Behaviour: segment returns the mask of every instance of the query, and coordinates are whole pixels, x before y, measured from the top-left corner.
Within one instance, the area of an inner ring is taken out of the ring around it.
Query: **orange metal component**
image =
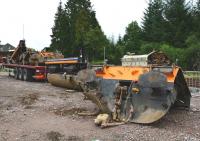
[[[72,60],[68,61],[69,60],[65,61],[57,61],[49,62],[45,62],[46,65],[55,64],[75,64],[79,62],[76,60],[70,61]]]
[[[40,52],[40,54],[44,57],[50,57],[54,55],[54,53],[52,52],[42,52],[44,51]]]
[[[121,66],[104,66],[102,71],[98,71],[96,72],[96,76],[99,77],[106,79],[121,80],[125,80],[138,81],[138,80],[140,76],[141,75],[150,71],[151,71],[152,68],[150,67],[145,67]],[[172,70],[172,72],[163,73],[167,76],[167,81],[170,82],[174,82],[178,72],[180,68],[178,67],[174,67]]]
[[[37,80],[42,80],[46,79],[45,75],[41,73],[42,74],[37,74],[34,76],[32,77],[35,78]]]

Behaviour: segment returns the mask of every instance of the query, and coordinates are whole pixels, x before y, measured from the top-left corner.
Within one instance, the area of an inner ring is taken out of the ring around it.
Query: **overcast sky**
[[[50,42],[51,29],[54,23],[54,16],[57,10],[57,5],[58,7],[59,0],[0,0],[0,38],[1,44],[9,43],[14,46],[18,45],[19,40],[23,38],[23,24],[24,26],[24,36],[26,41],[26,45],[35,49],[40,50],[44,47],[49,46]],[[96,16],[105,34],[109,37],[113,36],[116,38],[120,35],[124,35],[125,28],[131,21],[135,21],[141,22],[145,8],[147,8],[147,0],[91,0],[93,7],[96,12]],[[61,0],[65,3],[67,0]]]

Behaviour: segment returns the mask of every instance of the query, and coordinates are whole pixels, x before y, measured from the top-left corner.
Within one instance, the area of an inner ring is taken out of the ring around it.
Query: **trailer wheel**
[[[28,69],[24,69],[23,72],[23,79],[26,81],[32,81],[32,71]]]
[[[24,69],[20,68],[18,70],[18,76],[19,80],[23,80],[23,70]]]
[[[8,72],[8,76],[11,77],[11,69],[9,69]]]
[[[24,81],[27,81],[27,69],[23,69],[23,75]]]
[[[18,68],[15,68],[14,73],[14,78],[16,79],[20,78],[17,76],[19,76],[19,72]]]

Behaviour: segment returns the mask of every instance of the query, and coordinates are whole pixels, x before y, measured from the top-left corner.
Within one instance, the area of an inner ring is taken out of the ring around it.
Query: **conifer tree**
[[[92,8],[90,0],[68,0],[65,5],[65,8],[62,7],[62,2],[60,2],[55,17],[54,25],[52,29],[51,42],[51,47],[52,49],[61,51],[65,56],[66,57],[70,57],[75,56],[77,57],[82,55],[83,59],[84,59],[88,58],[89,60],[97,58],[102,58],[103,54],[103,47],[107,45],[108,43],[107,39],[102,30],[96,18],[96,14],[94,10]]]
[[[69,0],[66,4],[66,11],[69,16],[70,20],[70,26],[71,33],[72,47],[73,49],[72,54],[76,56],[80,54],[80,50],[82,52],[83,56],[83,58],[88,58],[90,61],[96,54],[96,58],[101,57],[102,57],[103,51],[102,49],[105,45],[107,41],[106,37],[102,31],[100,26],[96,18],[96,16],[95,12],[92,8],[90,0]],[[95,53],[98,52],[99,50],[99,53]]]
[[[200,0],[198,0],[196,4],[193,9],[193,16],[192,14],[193,18],[193,25],[194,29],[193,27],[193,32],[196,36],[200,37]]]
[[[141,29],[136,21],[132,22],[131,22],[126,29],[126,32],[123,39],[123,43],[125,48],[125,53],[128,52],[136,53],[136,55],[139,51],[141,44]]]
[[[163,10],[163,4],[162,0],[150,0],[149,3],[148,7],[145,12],[144,15],[142,30],[143,30],[143,40],[149,42],[162,42],[164,37],[164,28],[163,23],[164,25]]]
[[[54,50],[57,50],[62,52],[63,54],[64,52],[67,44],[66,43],[68,39],[69,33],[68,34],[69,25],[68,18],[65,12],[65,11],[62,6],[62,2],[60,1],[57,11],[57,13],[55,15],[55,19],[53,29],[52,27],[51,43],[50,47]]]
[[[189,12],[190,8],[188,4],[186,4],[185,0],[166,0],[165,7],[165,12],[164,12],[166,24],[165,23],[166,33],[165,40],[171,45],[175,47],[183,48],[186,47],[186,43],[185,42],[192,30],[192,19],[190,11]]]

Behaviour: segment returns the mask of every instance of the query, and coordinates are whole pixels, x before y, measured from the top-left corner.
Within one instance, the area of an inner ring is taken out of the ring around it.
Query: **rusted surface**
[[[162,68],[162,72],[156,68],[156,71],[152,68],[148,67],[113,67],[104,67],[103,72],[99,73],[96,78],[94,71],[90,70],[82,70],[76,75],[49,74],[48,78],[52,84],[70,89],[75,89],[83,92],[86,98],[90,100],[97,105],[99,109],[99,113],[103,113],[108,114],[113,121],[120,122],[150,123],[157,121],[161,118],[168,112],[172,105],[188,107],[190,106],[190,93],[183,76],[181,69],[177,67],[172,68],[170,72]]]
[[[112,115],[113,120],[118,121],[130,122],[141,123],[151,123],[156,121],[163,117],[167,113],[171,106],[171,105],[175,103],[176,97],[176,91],[172,91],[174,90],[173,84],[167,83],[166,76],[156,72],[150,72],[140,76],[139,82],[129,82],[128,85],[123,84],[123,82],[114,80],[104,79],[100,79],[100,93],[106,102],[107,106],[111,113],[107,113]],[[148,81],[151,76],[155,77],[155,79]]]
[[[35,51],[32,49],[26,47],[25,40],[20,40],[18,47],[17,47],[13,53],[10,58],[7,59],[10,61],[5,63],[17,64],[26,65],[31,65],[35,66],[40,65],[44,65],[45,61],[48,59],[60,58],[64,58],[64,56],[63,55],[58,53],[48,52],[43,51],[41,52]]]
[[[140,76],[145,73],[150,72],[148,71],[154,70],[162,73],[167,76],[167,82],[174,82],[175,79],[177,74],[180,69],[180,68],[176,66],[174,67],[166,67],[160,66],[162,67],[152,66],[141,67],[137,66],[126,66],[128,67],[120,66],[104,66],[101,71],[97,71],[97,74],[96,72],[97,77],[100,77],[104,79],[122,80],[137,81],[138,81]]]
[[[124,122],[147,123],[151,123],[156,121],[163,117],[169,110],[173,105],[177,106],[190,107],[190,98],[191,96],[182,73],[181,69],[177,67],[163,67],[159,68],[143,67],[135,67],[105,66],[102,72],[97,72],[97,79],[95,80],[97,84],[97,92],[99,96],[96,95],[96,99],[94,103],[98,105],[102,105],[109,110],[104,110],[104,111],[100,108],[101,111],[110,115],[112,120],[119,122],[121,121]],[[89,89],[84,91],[87,93],[91,93]]]
[[[167,65],[168,66],[172,64],[171,60],[170,60],[166,54],[162,52],[154,52],[148,56],[148,64],[161,65]]]
[[[82,91],[82,90],[78,83],[77,78],[77,77],[73,75],[57,74],[47,74],[47,76],[48,82],[55,86],[61,87],[69,89]]]

